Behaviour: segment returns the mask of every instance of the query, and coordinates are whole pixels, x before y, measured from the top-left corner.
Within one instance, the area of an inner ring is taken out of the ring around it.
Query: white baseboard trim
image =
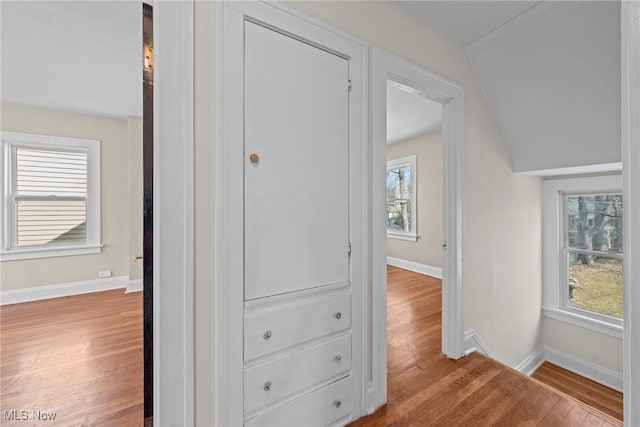
[[[126,287],[126,293],[139,292],[143,290],[143,279],[136,279],[134,280],[128,280]]]
[[[543,347],[540,347],[533,352],[529,355],[521,362],[514,368],[523,374],[530,376],[545,362],[545,351]]]
[[[128,282],[128,276],[118,276],[116,277],[74,282],[12,290],[0,291],[0,305],[6,305],[61,297],[102,291],[125,288]]]
[[[601,384],[623,393],[623,374],[612,370],[561,351],[544,345],[544,356],[545,360],[570,371]]]
[[[387,256],[387,264],[396,267],[404,269],[426,275],[440,279],[442,279],[442,269],[440,268],[414,262],[405,260],[398,258]]]
[[[465,332],[464,343],[464,354],[468,355],[474,352],[477,352],[486,356],[492,359],[492,356],[488,349],[486,345],[481,339],[477,333],[474,329],[470,329]]]

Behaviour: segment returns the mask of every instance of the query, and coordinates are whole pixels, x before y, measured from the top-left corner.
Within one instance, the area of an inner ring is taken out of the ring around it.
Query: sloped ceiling
[[[142,3],[133,1],[1,1],[0,5],[1,19],[1,101],[88,114],[122,117],[142,115]]]
[[[541,2],[537,1],[474,1],[399,1],[393,3],[426,24],[436,28],[454,38],[465,45],[479,39],[507,22],[524,13]]]
[[[417,2],[400,6],[428,25],[434,26],[467,45],[468,54],[490,107],[499,125],[512,160],[514,171],[524,172],[621,162],[620,137],[620,2],[579,1],[554,1],[513,5],[521,2]]]

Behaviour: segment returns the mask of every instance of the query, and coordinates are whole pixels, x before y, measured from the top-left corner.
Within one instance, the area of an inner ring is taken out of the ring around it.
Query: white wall
[[[377,2],[295,2],[288,5],[379,47],[460,83],[466,89],[467,105],[466,110],[467,154],[465,167],[464,230],[464,312],[466,327],[475,329],[498,359],[508,364],[516,365],[540,345],[540,297],[541,291],[540,240],[541,184],[539,178],[515,175],[500,133],[484,99],[463,47],[438,33],[425,28],[389,3]],[[196,167],[195,174],[196,196],[196,311],[195,315],[196,341],[196,425],[213,425],[215,412],[212,385],[215,362],[213,340],[215,302],[212,288],[214,276],[213,255],[214,162],[215,126],[215,89],[212,78],[215,74],[215,6],[209,2],[195,2],[195,63]]]
[[[388,145],[387,150],[387,160],[392,160],[416,154],[416,173],[417,179],[416,196],[417,230],[418,238],[416,242],[389,238],[387,238],[387,255],[393,257],[438,268],[442,268],[442,144],[441,131],[418,136],[408,140]]]
[[[543,317],[542,325],[543,327],[543,344],[549,347],[563,352],[583,360],[618,373],[622,376],[623,368],[623,343],[622,339],[591,330],[559,320]]]
[[[130,204],[129,185],[129,129],[127,120],[82,115],[2,103],[0,115],[1,128],[6,131],[101,140],[102,228],[102,239],[104,246],[100,254],[83,255],[9,261],[2,261],[0,271],[0,284],[3,291],[97,279],[99,270],[111,270],[114,276],[126,276],[130,274],[129,261],[130,245],[141,245],[141,240],[136,244],[129,242]],[[131,164],[132,169],[141,168],[141,164]]]

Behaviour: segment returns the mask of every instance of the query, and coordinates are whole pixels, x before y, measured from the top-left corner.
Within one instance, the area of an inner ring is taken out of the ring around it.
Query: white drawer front
[[[268,362],[245,369],[244,378],[245,413],[248,413],[296,393],[330,378],[349,373],[351,366],[351,334],[286,355]]]
[[[352,385],[351,376],[349,376],[298,398],[270,409],[246,421],[244,426],[265,427],[292,427],[325,426],[332,424],[350,414],[352,410]]]
[[[350,295],[343,294],[309,302],[275,311],[253,316],[248,316],[244,323],[244,338],[245,342],[244,357],[246,361],[317,338],[339,331],[348,329],[351,325]]]

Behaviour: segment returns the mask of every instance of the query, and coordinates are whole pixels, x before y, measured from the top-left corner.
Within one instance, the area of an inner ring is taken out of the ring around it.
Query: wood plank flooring
[[[0,306],[0,426],[106,426],[121,427],[142,425],[143,373],[142,339],[142,292],[125,294],[123,289],[5,306]],[[55,419],[49,421],[35,420],[33,411],[55,414]],[[21,416],[20,411],[26,411],[29,422],[10,420],[11,415],[5,411],[19,411],[13,415]]]
[[[448,360],[440,353],[441,327],[441,280],[389,266],[388,271],[388,403],[373,414],[355,421],[351,426],[519,426],[622,426],[619,421],[518,372],[478,354],[472,354],[457,361]]]
[[[623,394],[617,391],[602,385],[548,362],[544,362],[532,376],[532,377],[540,381],[612,416],[619,420],[623,420]]]

